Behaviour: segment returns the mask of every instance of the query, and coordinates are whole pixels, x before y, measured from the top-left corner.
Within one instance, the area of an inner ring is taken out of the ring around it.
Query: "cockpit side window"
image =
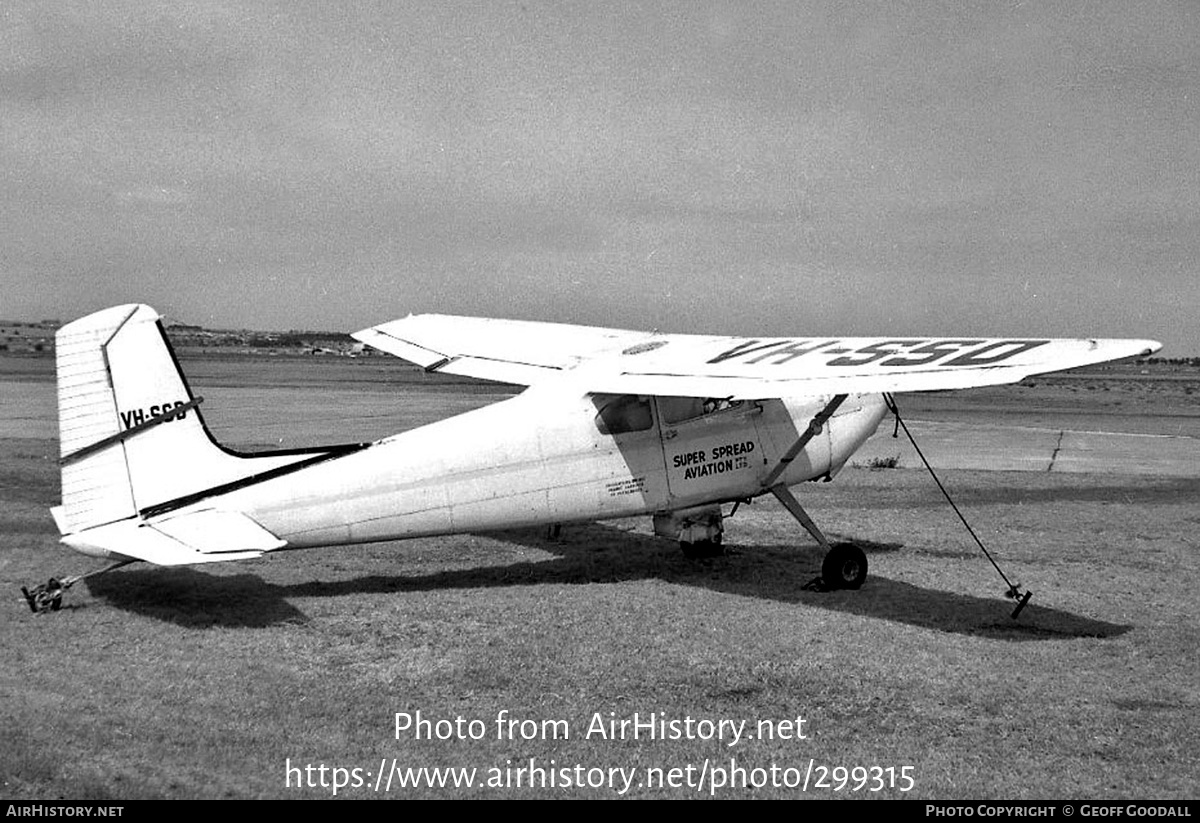
[[[673,397],[658,397],[657,401],[660,415],[664,425],[672,425],[707,415],[741,406],[743,401],[733,401],[723,398]]]
[[[733,400],[726,398],[709,398],[704,401],[704,413],[709,414],[724,411],[741,407],[745,401],[741,400]]]
[[[602,434],[617,434],[650,430],[654,426],[650,402],[648,398],[631,395],[599,395],[593,398],[599,412],[596,417],[597,427]]]
[[[696,397],[657,397],[658,408],[663,424],[668,425],[674,424],[700,416],[704,413],[704,399]]]

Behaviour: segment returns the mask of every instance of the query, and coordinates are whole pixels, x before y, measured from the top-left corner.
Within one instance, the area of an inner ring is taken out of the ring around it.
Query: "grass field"
[[[236,564],[175,570],[133,566],[75,587],[60,612],[34,617],[19,596],[18,586],[94,567],[61,547],[47,509],[58,502],[57,445],[30,419],[26,436],[0,439],[0,583],[10,594],[0,671],[0,796],[35,799],[329,797],[333,788],[295,784],[345,779],[339,797],[818,797],[1175,799],[1200,796],[1200,639],[1197,479],[951,470],[944,477],[1006,572],[1036,593],[1018,622],[1000,579],[975,548],[925,473],[903,469],[847,468],[834,483],[805,486],[797,493],[828,532],[866,547],[872,575],[858,592],[818,593],[802,589],[819,571],[819,557],[805,534],[773,500],[744,506],[728,524],[729,557],[689,562],[639,520],[568,527],[556,542],[530,530],[293,553]],[[184,363],[215,426],[227,400],[223,437],[266,445],[286,436],[280,413],[313,438],[360,439],[381,425],[399,428],[493,399],[493,394],[464,386],[401,386],[357,372],[347,385],[337,364],[287,367],[246,361],[236,365]],[[1120,406],[1083,403],[1093,427],[1192,427],[1190,383],[1161,385],[1135,380],[1119,384]],[[920,399],[922,415],[956,420],[1079,415],[1070,388],[1100,397],[1104,389],[1067,382],[1024,388],[1007,415],[988,401]],[[746,722],[739,741],[697,739],[608,739],[588,731],[597,720],[629,720],[638,718]],[[376,794],[374,780],[394,767],[475,769],[473,787],[398,787]],[[858,791],[770,786],[771,767],[778,782],[821,777],[820,767],[891,767]],[[476,721],[441,740],[396,731],[396,713],[427,720]],[[37,367],[7,377],[29,388],[21,407],[37,409],[54,386]],[[560,785],[527,787],[530,759]],[[647,785],[675,768],[678,786]],[[604,785],[562,788],[563,781],[598,778]],[[507,730],[496,718],[536,721]],[[366,392],[371,397],[356,407],[345,398]],[[712,786],[721,769],[734,785]],[[254,431],[233,430],[258,415]]]

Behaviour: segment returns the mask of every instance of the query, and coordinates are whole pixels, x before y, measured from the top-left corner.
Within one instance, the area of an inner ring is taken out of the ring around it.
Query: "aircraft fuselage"
[[[243,512],[295,548],[594,520],[664,512],[762,495],[764,478],[829,399],[748,401],[705,410],[698,399],[574,396],[534,389],[515,398],[382,440],[366,449],[198,502],[181,512],[214,508]],[[880,395],[851,396],[775,482],[790,485],[834,474],[874,431],[887,410]]]

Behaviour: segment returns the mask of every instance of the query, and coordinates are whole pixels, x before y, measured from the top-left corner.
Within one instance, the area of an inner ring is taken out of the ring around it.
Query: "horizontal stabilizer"
[[[63,537],[62,542],[74,549],[93,555],[134,558],[160,565],[184,565],[261,557],[263,552],[283,547],[287,544],[242,513],[207,510],[178,516],[151,524],[135,519],[129,519],[86,530]]]
[[[227,552],[231,550],[245,550],[268,551],[284,547],[286,543],[264,528],[251,518],[242,513],[206,510],[155,521],[152,527],[158,531],[197,551],[207,554]]]

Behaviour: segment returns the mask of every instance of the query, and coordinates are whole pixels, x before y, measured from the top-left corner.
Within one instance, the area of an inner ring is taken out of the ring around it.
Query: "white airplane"
[[[832,479],[888,412],[884,393],[954,389],[1016,382],[1031,375],[1155,352],[1157,341],[981,338],[748,338],[650,333],[561,324],[419,314],[361,331],[354,338],[432,371],[527,386],[514,398],[371,443],[249,454],[235,453],[213,440],[153,309],[133,303],[97,312],[64,326],[56,335],[63,505],[51,509],[65,545],[82,553],[111,561],[179,565],[247,559],[282,550],[650,515],[656,534],[676,540],[691,557],[719,552],[725,506],[772,493],[827,552],[821,573],[827,588],[859,588],[867,574],[866,556],[851,544],[831,545],[789,489],[805,481]],[[59,607],[62,591],[79,577],[37,587],[25,595],[34,611]]]

